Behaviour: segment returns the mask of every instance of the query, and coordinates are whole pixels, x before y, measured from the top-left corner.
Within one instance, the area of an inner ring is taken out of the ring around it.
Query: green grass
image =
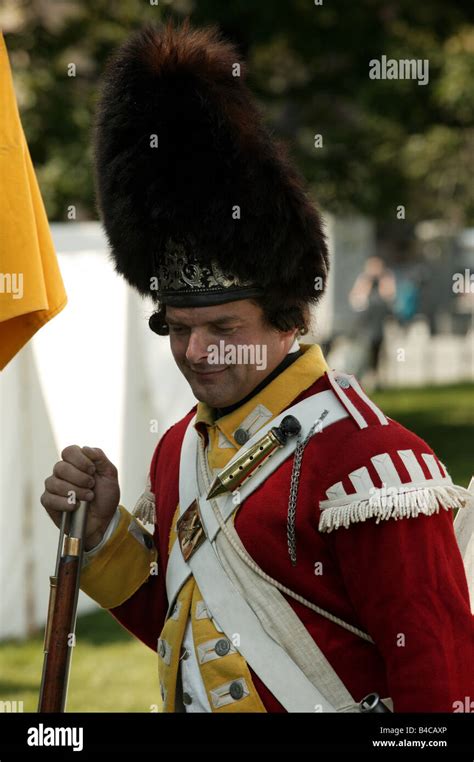
[[[395,389],[374,393],[370,395],[385,413],[416,433],[428,443],[447,468],[454,482],[466,487],[474,473],[474,384],[463,384],[440,387],[427,387],[419,389]]]
[[[67,709],[72,712],[150,712],[152,705],[159,704],[159,691],[157,673],[157,655],[127,633],[106,611],[101,610],[78,618],[69,689]],[[43,658],[42,648],[43,638],[39,636],[24,642],[7,642],[0,645],[0,700],[10,700],[23,701],[23,711],[36,711]]]
[[[68,711],[149,712],[159,701],[156,654],[131,636],[108,614],[102,610],[78,619],[77,644],[74,650],[68,704]],[[392,390],[374,393],[372,397],[386,414],[411,429],[428,442],[448,469],[455,482],[466,487],[474,471],[474,385]],[[0,644],[0,700],[24,701],[24,711],[36,711],[42,663],[42,636],[19,643],[13,642]]]

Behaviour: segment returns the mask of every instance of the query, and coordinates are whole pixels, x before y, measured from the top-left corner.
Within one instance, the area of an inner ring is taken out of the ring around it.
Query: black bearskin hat
[[[96,117],[95,134],[95,166],[97,199],[116,268],[140,293],[153,296],[159,303],[180,306],[200,306],[266,294],[277,300],[290,298],[315,304],[324,289],[328,268],[328,254],[320,214],[308,197],[301,178],[289,162],[283,146],[271,137],[245,83],[245,69],[233,44],[224,40],[216,27],[192,28],[186,20],[180,28],[169,23],[164,27],[149,26],[131,36],[112,57],[106,69]]]

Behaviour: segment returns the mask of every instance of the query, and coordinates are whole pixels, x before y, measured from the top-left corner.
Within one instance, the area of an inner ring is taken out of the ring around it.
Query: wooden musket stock
[[[83,548],[83,539],[87,510],[87,503],[83,501],[71,517],[69,530],[66,536],[66,514],[63,515],[57,555],[55,576],[50,577],[50,594],[44,644],[44,659],[38,710],[40,712],[65,712],[72,650],[75,644],[75,629]]]

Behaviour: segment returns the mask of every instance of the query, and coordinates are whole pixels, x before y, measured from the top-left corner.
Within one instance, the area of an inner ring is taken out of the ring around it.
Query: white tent
[[[45,481],[66,444],[100,446],[119,469],[122,502],[130,511],[143,490],[153,450],[164,431],[190,409],[195,402],[187,384],[175,366],[167,338],[153,335],[146,322],[153,305],[144,305],[115,273],[106,253],[106,243],[98,223],[70,223],[51,226],[69,302],[65,309],[41,330],[9,364],[0,376],[1,457],[0,462],[0,639],[25,636],[44,624],[48,598],[49,576],[54,570],[58,533],[40,503]],[[81,594],[79,613],[96,606]]]

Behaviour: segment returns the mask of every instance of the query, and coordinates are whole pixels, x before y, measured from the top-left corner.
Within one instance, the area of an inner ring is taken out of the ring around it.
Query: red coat
[[[431,476],[422,454],[433,453],[424,441],[391,419],[383,426],[375,413],[358,401],[369,426],[361,430],[352,417],[345,418],[311,439],[303,456],[296,517],[297,565],[293,568],[287,550],[286,523],[292,456],[241,504],[234,524],[247,551],[266,572],[302,596],[370,634],[376,645],[367,642],[291,599],[287,599],[357,702],[369,692],[392,697],[396,712],[452,712],[454,703],[474,694],[474,651],[473,624],[464,569],[454,534],[452,512],[441,509],[436,514],[376,522],[374,518],[326,533],[319,530],[320,502],[327,499],[326,490],[340,481],[348,494],[355,491],[348,474],[366,465],[375,487],[383,486],[370,458],[388,452],[403,482],[410,478],[398,451],[413,450],[427,479]],[[138,638],[155,650],[167,609],[165,580],[171,522],[178,503],[178,478],[181,441],[195,408],[167,431],[156,448],[151,465],[152,489],[156,496],[155,542],[159,552],[159,575],[153,576],[126,602],[110,612]],[[252,671],[252,679],[268,712],[286,711]],[[326,374],[294,400],[331,388]],[[441,476],[445,470],[436,457]]]

